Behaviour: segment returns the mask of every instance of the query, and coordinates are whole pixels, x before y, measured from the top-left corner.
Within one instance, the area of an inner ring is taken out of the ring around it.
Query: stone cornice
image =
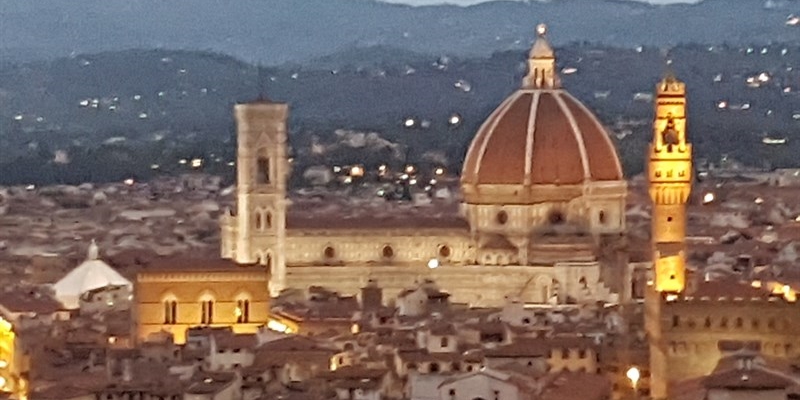
[[[164,283],[185,282],[228,282],[257,281],[268,282],[268,274],[265,270],[257,271],[237,271],[233,270],[231,271],[150,271],[138,273],[136,279],[137,283],[151,283],[160,282]]]

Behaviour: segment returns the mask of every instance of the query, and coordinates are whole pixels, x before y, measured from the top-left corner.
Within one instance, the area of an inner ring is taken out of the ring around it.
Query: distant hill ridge
[[[463,7],[449,5],[413,7],[367,0],[239,0],[232,2],[213,0],[193,0],[189,2],[154,0],[83,0],[75,1],[45,0],[34,1],[0,0],[0,60],[26,60],[134,48],[157,48],[207,50],[228,54],[247,61],[274,64],[302,61],[335,53],[348,48],[382,46],[427,54],[458,56],[485,56],[497,51],[523,49],[529,46],[535,23],[548,22],[555,45],[579,41],[627,46],[648,45],[661,47],[682,43],[733,44],[799,41],[798,26],[786,26],[789,14],[800,13],[800,0],[706,0],[699,3],[658,6],[632,1],[612,0],[562,0],[521,2],[499,1]]]

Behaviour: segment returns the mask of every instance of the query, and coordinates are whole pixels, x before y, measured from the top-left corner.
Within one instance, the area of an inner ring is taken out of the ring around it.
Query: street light
[[[628,369],[626,373],[626,377],[630,380],[634,393],[634,398],[638,397],[638,382],[641,376],[640,372],[638,368],[634,366]]]

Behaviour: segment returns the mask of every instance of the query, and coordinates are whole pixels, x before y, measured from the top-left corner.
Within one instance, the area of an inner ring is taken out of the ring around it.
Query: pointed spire
[[[555,69],[556,68],[554,52],[546,37],[547,32],[547,28],[545,24],[539,24],[536,29],[537,37],[529,54],[528,64],[529,68],[527,76],[523,80],[523,87],[527,89],[555,89],[560,88],[560,81]]]
[[[99,257],[99,248],[95,240],[96,239],[92,239],[87,251],[87,261],[93,260],[97,260]]]

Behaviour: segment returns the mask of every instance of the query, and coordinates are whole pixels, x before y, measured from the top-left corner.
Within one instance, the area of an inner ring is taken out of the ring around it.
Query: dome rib
[[[569,93],[565,91],[563,95],[575,106],[582,111],[589,121],[588,122],[592,123],[601,135],[604,151],[609,151],[616,156],[612,157],[614,162],[613,171],[610,171],[602,176],[592,177],[596,179],[623,180],[622,166],[618,156],[617,158],[615,147],[605,128],[586,106]],[[591,171],[597,171],[602,166],[593,164],[594,158],[589,158],[590,164],[589,166]]]
[[[498,106],[481,126],[478,131],[478,135],[473,140],[467,152],[467,157],[464,164],[464,172],[461,177],[469,175],[477,181],[477,177],[480,171],[481,166],[491,134],[495,130],[498,123],[509,110],[509,104],[513,102],[522,94],[518,92],[507,98]],[[480,142],[477,158],[470,159],[469,155],[474,153],[475,147]],[[475,165],[469,165],[469,161],[473,161]],[[468,168],[473,170],[470,175]]]
[[[531,185],[531,176],[533,168],[533,149],[535,137],[536,121],[536,117],[541,94],[540,92],[536,92],[532,95],[534,96],[531,104],[528,125],[525,155],[526,155],[524,177],[524,185]]]
[[[585,136],[578,124],[575,117],[570,109],[567,105],[562,97],[563,92],[558,94],[559,95],[553,95],[567,119],[570,125],[572,134],[576,141],[581,159],[581,163],[583,168],[583,176],[584,180],[588,180],[592,178],[589,166],[590,163],[584,140]]]

